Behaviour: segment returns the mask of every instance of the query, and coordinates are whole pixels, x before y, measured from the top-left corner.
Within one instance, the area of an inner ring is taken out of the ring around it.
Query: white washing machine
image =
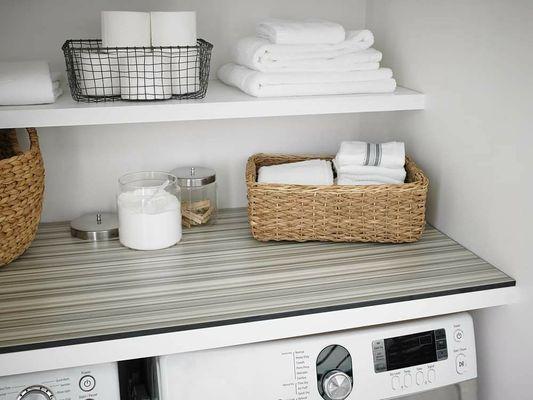
[[[457,314],[333,333],[316,335],[210,350],[163,356],[152,359],[152,398],[162,400],[232,400],[239,399],[272,400],[378,400],[397,398],[407,400],[477,400],[477,372],[474,330],[471,316],[465,313]]]
[[[120,400],[118,368],[116,363],[107,363],[80,367],[47,371],[0,377],[0,399],[5,400],[76,400],[80,399],[87,400]]]

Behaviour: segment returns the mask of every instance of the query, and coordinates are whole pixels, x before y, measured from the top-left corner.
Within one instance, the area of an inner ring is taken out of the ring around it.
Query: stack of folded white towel
[[[257,37],[249,37],[239,40],[232,51],[232,62],[221,67],[218,72],[218,78],[228,85],[234,86],[253,96],[261,97],[358,93],[383,93],[395,91],[396,85],[389,68],[380,68],[382,53],[372,47],[374,40],[373,33],[367,30],[347,31],[339,24],[321,20],[294,21],[275,19],[269,19],[258,24],[256,28]]]
[[[262,183],[294,185],[331,185],[335,183],[339,185],[369,185],[400,184],[404,183],[406,177],[405,162],[405,147],[403,142],[393,142],[377,144],[355,141],[342,142],[339,150],[333,162],[338,177],[334,180],[332,164],[330,161],[315,159],[298,162],[259,167],[257,182]]]
[[[51,73],[49,65],[46,61],[23,61],[21,62],[0,62],[0,105],[25,105],[54,103],[62,93],[60,85],[60,73]]]
[[[334,160],[334,165],[337,172],[337,177],[336,181],[338,185],[368,185],[391,184],[399,184],[404,183],[406,176],[406,172],[404,167],[405,161],[405,147],[403,142],[392,142],[380,144],[353,141],[351,142],[342,142],[339,151]]]

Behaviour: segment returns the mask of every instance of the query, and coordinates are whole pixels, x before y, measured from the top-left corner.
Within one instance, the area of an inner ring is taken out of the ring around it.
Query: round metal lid
[[[216,174],[214,169],[203,167],[179,167],[170,172],[178,178],[178,185],[181,187],[198,187],[206,185],[215,182],[216,178]]]
[[[100,241],[109,240],[118,237],[119,232],[118,227],[118,217],[116,213],[95,212],[95,213],[86,214],[71,221],[70,225],[71,227],[71,235],[81,239],[95,241]]]

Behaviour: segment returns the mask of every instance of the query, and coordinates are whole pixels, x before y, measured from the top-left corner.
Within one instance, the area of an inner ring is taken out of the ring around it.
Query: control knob
[[[37,386],[32,386],[28,387],[21,392],[17,398],[17,400],[55,400],[53,393],[47,388],[43,386]]]
[[[328,372],[324,377],[323,382],[323,389],[325,394],[332,400],[343,400],[348,397],[352,389],[352,382],[350,377],[346,373],[336,370]]]

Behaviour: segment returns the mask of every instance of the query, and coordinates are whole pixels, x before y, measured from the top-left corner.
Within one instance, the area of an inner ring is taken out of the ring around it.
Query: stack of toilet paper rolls
[[[125,100],[161,100],[170,98],[174,95],[180,95],[199,91],[199,75],[198,48],[182,46],[197,46],[196,25],[196,12],[152,12],[102,11],[101,16],[101,30],[103,51],[83,51],[78,58],[80,75],[80,87],[84,95],[93,96],[120,96]]]

